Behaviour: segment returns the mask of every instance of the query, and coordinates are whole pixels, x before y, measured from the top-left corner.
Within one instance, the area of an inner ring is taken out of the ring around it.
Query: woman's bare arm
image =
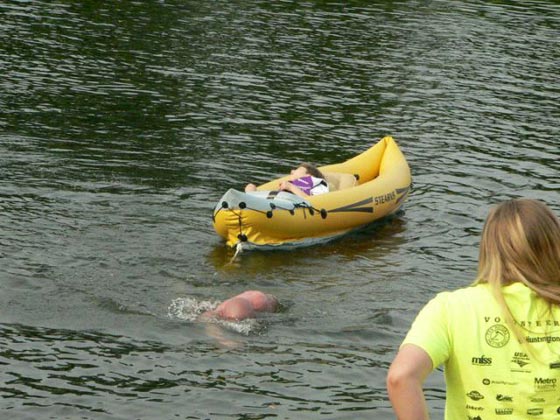
[[[428,354],[421,348],[412,344],[405,344],[400,350],[392,363],[387,376],[387,387],[390,399],[398,419],[401,420],[424,420],[429,419],[427,408],[423,392],[422,386],[426,378],[433,369],[432,361]]]

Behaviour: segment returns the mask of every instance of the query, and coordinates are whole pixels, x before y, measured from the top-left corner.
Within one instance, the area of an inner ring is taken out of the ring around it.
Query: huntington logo
[[[495,324],[487,330],[485,335],[485,339],[488,345],[495,348],[500,348],[505,346],[509,342],[510,338],[510,333],[507,327],[500,324]]]

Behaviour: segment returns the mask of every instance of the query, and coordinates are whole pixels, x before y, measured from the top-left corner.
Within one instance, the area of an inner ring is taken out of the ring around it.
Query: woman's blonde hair
[[[486,283],[490,285],[494,295],[502,308],[510,326],[514,326],[515,322],[501,291],[502,286],[517,282],[521,282],[551,304],[560,305],[560,222],[557,216],[542,202],[530,199],[516,199],[504,202],[491,209],[485,223],[480,244],[478,272],[475,284]],[[517,337],[521,338],[518,330],[514,327]]]

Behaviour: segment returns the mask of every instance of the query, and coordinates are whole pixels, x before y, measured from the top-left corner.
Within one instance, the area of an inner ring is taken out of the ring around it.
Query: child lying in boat
[[[270,294],[266,294],[260,291],[250,290],[235,296],[224,301],[213,310],[207,311],[200,315],[200,319],[216,318],[231,321],[239,321],[250,318],[255,318],[258,312],[275,312],[278,306],[278,302],[276,298]]]
[[[329,187],[320,170],[314,166],[308,163],[302,163],[295,169],[291,170],[291,174],[289,179],[280,183],[279,186],[280,190],[288,191],[300,197],[305,198],[311,195],[317,195],[329,192]],[[256,191],[256,186],[253,184],[248,184],[245,188],[245,192],[252,192]]]

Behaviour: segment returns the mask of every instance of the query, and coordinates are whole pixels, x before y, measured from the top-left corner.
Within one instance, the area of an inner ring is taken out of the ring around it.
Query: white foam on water
[[[247,319],[240,321],[228,321],[216,319],[212,321],[228,329],[244,335],[249,335],[259,330],[260,329],[259,322],[255,319]]]
[[[172,301],[168,308],[168,316],[173,319],[180,319],[190,321],[196,321],[199,316],[206,311],[213,310],[218,306],[219,302],[217,301],[204,301],[206,300],[199,301],[190,297],[184,298],[177,298]]]
[[[168,316],[172,319],[178,319],[193,322],[197,321],[200,315],[206,311],[213,310],[219,305],[220,301],[203,300],[199,301],[193,297],[174,298],[168,308]],[[228,321],[212,317],[204,319],[202,322],[217,324],[227,329],[244,335],[248,335],[254,332],[257,332],[262,328],[256,319],[247,319],[240,321]]]

